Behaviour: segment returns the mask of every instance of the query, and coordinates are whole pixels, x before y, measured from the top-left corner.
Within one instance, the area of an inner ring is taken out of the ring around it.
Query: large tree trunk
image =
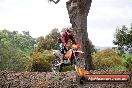
[[[84,53],[84,57],[83,55],[85,62],[85,69],[88,70],[92,69],[93,67],[91,53],[91,48],[90,44],[91,45],[88,38],[87,27],[87,18],[91,4],[92,0],[71,0],[67,2],[66,3],[66,4],[70,20],[71,25],[72,23],[73,30],[74,30],[76,34],[75,36],[77,40],[77,42],[81,45],[81,49]]]

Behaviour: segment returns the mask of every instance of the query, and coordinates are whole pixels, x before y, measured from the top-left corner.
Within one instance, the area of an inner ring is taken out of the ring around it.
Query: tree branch
[[[56,5],[60,0],[55,1],[53,0],[49,0],[50,2],[54,2]]]

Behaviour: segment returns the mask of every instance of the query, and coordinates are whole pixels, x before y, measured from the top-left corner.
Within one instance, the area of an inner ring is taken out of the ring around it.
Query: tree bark
[[[92,0],[68,0],[70,1],[66,2],[66,4],[70,20],[71,25],[72,23],[73,30],[76,34],[75,36],[77,40],[76,41],[81,45],[81,49],[84,53],[84,56],[83,57],[85,61],[85,69],[88,70],[93,69],[93,66],[91,54],[91,46],[90,42],[88,38],[87,27],[87,18],[90,8]]]

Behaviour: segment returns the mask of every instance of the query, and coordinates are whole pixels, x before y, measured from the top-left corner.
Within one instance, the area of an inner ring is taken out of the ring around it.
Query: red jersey
[[[74,36],[73,38],[73,35],[69,34],[69,36],[67,32],[63,32],[62,31],[61,36],[59,39],[59,43],[62,43],[67,44],[69,39],[71,39],[74,44],[78,44],[75,42]]]

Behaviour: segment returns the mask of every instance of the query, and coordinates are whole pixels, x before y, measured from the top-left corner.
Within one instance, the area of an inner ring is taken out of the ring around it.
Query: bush
[[[50,66],[51,67],[49,63],[43,59],[39,59],[41,60],[35,62],[34,60],[31,71],[35,71],[44,72],[50,71],[51,70]]]
[[[36,51],[34,52],[33,53],[30,58],[30,61],[27,69],[29,70],[27,71],[35,71],[44,72],[51,71],[51,61],[55,59],[55,57],[52,53],[52,51],[45,50],[45,51],[42,52],[44,53]]]
[[[123,57],[125,61],[125,67],[130,71],[132,71],[132,54],[127,54],[123,55]]]
[[[43,52],[35,51],[32,53],[29,59],[29,63],[27,67],[27,71],[35,71],[44,72],[51,71],[51,65],[52,67],[51,62],[55,59],[56,59],[55,55],[53,54],[53,50],[43,50]],[[72,69],[75,67],[71,66],[66,66],[62,68],[62,70],[63,72],[68,71],[74,70]]]
[[[113,67],[119,65],[117,66],[122,65],[123,65],[123,62],[119,55],[111,49],[104,49],[106,50],[98,51],[98,52],[93,54],[92,57],[93,55],[93,63],[95,67],[95,69],[100,69],[107,70]]]

